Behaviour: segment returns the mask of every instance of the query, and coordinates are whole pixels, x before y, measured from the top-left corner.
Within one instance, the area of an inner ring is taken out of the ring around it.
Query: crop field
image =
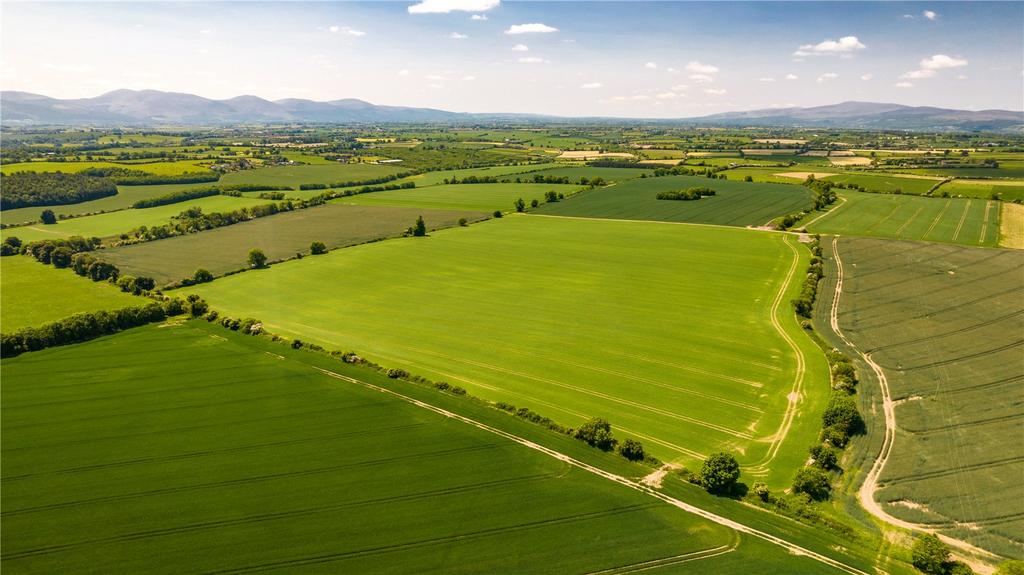
[[[567,201],[544,205],[538,212],[543,214],[582,217],[665,221],[742,226],[763,225],[777,217],[811,207],[811,192],[802,186],[737,182],[689,176],[669,176],[667,177],[636,179],[612,186],[587,191]],[[656,193],[664,191],[684,189],[691,187],[708,187],[716,191],[716,195],[693,201],[657,200]]]
[[[174,146],[179,146],[183,138],[180,136],[170,136],[162,134],[151,134],[130,133],[126,134],[115,134],[103,136],[97,139],[98,144],[129,143],[139,143]]]
[[[916,173],[945,177],[950,176],[965,178],[1024,178],[1024,162],[1018,161],[1000,161],[999,168],[987,168],[967,167],[963,168],[951,167],[924,168],[909,170]]]
[[[841,190],[839,196],[846,201],[837,202],[825,215],[811,214],[805,224],[808,230],[815,233],[878,237],[954,243],[977,246],[996,246],[999,239],[1001,206],[999,202],[982,199],[948,198],[932,198],[891,194],[874,194]]]
[[[117,287],[105,282],[95,282],[77,275],[69,270],[58,269],[38,262],[26,256],[9,256],[0,258],[0,289],[3,295],[3,304],[0,308],[0,329],[4,333],[10,333],[24,327],[35,326],[62,319],[76,313],[118,309],[143,303],[147,301],[120,291]]]
[[[944,184],[939,188],[938,193],[947,192],[952,196],[964,196],[988,199],[995,195],[1004,201],[1024,200],[1024,181],[975,180],[957,179]]]
[[[368,388],[332,377],[319,366],[389,389],[394,384],[382,376],[198,321],[168,326],[150,326],[79,345],[52,349],[4,361],[2,369],[4,395],[3,546],[5,569],[15,572],[114,571],[158,573],[288,570],[369,573],[594,572],[615,568],[615,573],[662,563],[678,573],[705,573],[711,556],[719,573],[830,573],[825,566],[748,537],[503,437]],[[474,417],[580,453],[590,449],[487,408],[475,408]],[[430,390],[400,390],[449,408],[458,400]],[[640,470],[604,456],[603,463],[622,469]],[[59,382],[46,379],[53,372],[64,374]]]
[[[426,187],[375,192],[340,198],[332,202],[359,205],[410,207],[431,209],[466,210],[492,212],[496,210],[507,211],[513,210],[513,203],[520,197],[528,204],[534,199],[543,201],[545,192],[556,191],[567,196],[580,190],[580,186],[552,184],[528,184],[501,183],[499,184],[470,184],[438,185]]]
[[[797,178],[779,175],[786,172],[805,173],[813,172],[818,173],[828,173],[835,170],[826,166],[794,166],[790,167],[747,167],[730,169],[719,173],[725,175],[729,181],[742,181],[749,175],[754,182],[786,184],[800,184],[805,177]]]
[[[290,186],[297,189],[300,184],[327,184],[336,182],[359,181],[387,176],[405,171],[403,167],[392,165],[362,164],[348,164],[335,163],[329,164],[267,167],[227,173],[218,182],[224,185],[245,184],[261,184],[277,186]]]
[[[451,227],[462,217],[471,221],[483,218],[486,214],[475,212],[331,204],[282,213],[194,234],[104,250],[102,256],[128,274],[152,277],[161,284],[191,277],[198,267],[219,275],[247,267],[247,253],[254,248],[262,249],[270,261],[289,258],[298,253],[308,255],[312,241],[321,241],[330,249],[399,235],[415,223],[417,216],[422,215],[429,229]]]
[[[1024,265],[1024,251],[966,248],[947,245],[842,237],[836,242],[844,276],[838,311],[839,326],[846,336],[883,369],[895,407],[896,434],[891,453],[882,471],[876,498],[891,516],[940,528],[946,533],[1011,557],[1024,558],[1024,501],[1019,480],[1024,472],[1024,443],[1019,441],[1024,423],[1024,338],[1024,301],[1020,296]],[[878,381],[864,381],[861,387],[877,388]],[[864,378],[872,375],[870,368],[861,367]],[[835,277],[837,266],[830,265],[827,273]]]
[[[584,177],[591,179],[599,177],[608,182],[620,182],[631,179],[638,178],[642,175],[651,176],[654,170],[642,168],[614,168],[587,166],[565,167],[564,166],[537,172],[543,175],[559,177],[568,177],[574,180]],[[532,172],[523,177],[532,177]]]
[[[48,206],[37,206],[0,211],[0,216],[5,224],[14,224],[33,221],[38,221],[42,210],[50,209],[57,215],[74,215],[118,210],[128,208],[136,201],[160,196],[183,190],[216,185],[215,183],[199,184],[192,183],[136,186],[118,186],[118,191],[116,195],[79,203]]]
[[[854,174],[840,174],[827,177],[831,182],[846,184],[856,184],[862,186],[865,190],[888,193],[901,192],[905,194],[921,195],[925,193],[939,182],[941,178],[929,179],[901,177],[894,175]]]
[[[139,209],[131,209],[61,220],[54,224],[47,225],[39,224],[9,228],[2,231],[2,237],[14,236],[24,241],[31,241],[73,236],[77,235],[87,237],[109,237],[124,233],[143,225],[148,226],[160,225],[169,222],[171,218],[190,208],[197,207],[208,213],[230,211],[243,207],[270,203],[269,201],[243,197],[219,196],[210,196],[204,198],[149,208]]]
[[[642,440],[656,456],[693,465],[710,452],[725,448],[736,452],[748,471],[777,485],[786,484],[817,434],[823,394],[828,393],[828,369],[820,352],[799,328],[788,302],[797,294],[809,254],[784,235],[749,230],[638,222],[600,221],[516,215],[475,225],[436,232],[427,238],[373,243],[240,274],[178,291],[198,294],[228,315],[258,317],[273,332],[336,348],[351,349],[380,363],[458,384],[481,396],[525,406],[565,424],[574,426],[591,416],[605,417],[622,433]],[[775,434],[786,419],[790,393],[799,395],[788,434]]]
[[[546,170],[559,166],[559,164],[551,163],[541,164],[520,165],[508,166],[495,166],[479,168],[473,168],[450,170],[443,170],[426,172],[403,178],[398,182],[415,182],[418,187],[423,187],[442,184],[445,179],[455,178],[461,180],[469,176],[486,177],[515,177],[515,175],[542,170]]]
[[[179,175],[185,173],[192,173],[209,172],[208,168],[201,162],[193,160],[158,162],[150,160],[142,162],[80,161],[82,162],[64,162],[38,161],[9,164],[4,164],[0,170],[3,174],[7,174],[27,171],[75,173],[88,168],[121,168],[142,171],[155,175]]]
[[[1001,246],[1019,249],[1024,249],[1024,205],[1011,203],[1004,203],[1000,223],[1000,239],[999,243]]]

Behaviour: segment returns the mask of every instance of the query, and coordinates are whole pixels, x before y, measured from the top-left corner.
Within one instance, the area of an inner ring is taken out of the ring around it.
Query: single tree
[[[831,487],[828,475],[820,469],[812,467],[803,467],[797,473],[794,479],[792,490],[796,493],[804,493],[816,500],[827,500],[830,494]]]
[[[493,213],[493,217],[496,218],[501,218],[503,217],[503,213],[499,210],[495,210]]]
[[[263,268],[266,264],[267,258],[264,252],[258,248],[254,248],[249,252],[247,261],[250,267],[255,268]]]
[[[612,436],[611,425],[606,420],[599,418],[593,418],[584,424],[575,431],[574,437],[604,451],[609,451],[613,449],[617,442]]]
[[[535,198],[531,202],[531,207],[534,208],[538,207],[540,202],[539,201],[539,200]]]
[[[427,233],[427,229],[424,221],[422,217],[423,216],[419,216],[413,228],[413,237],[424,237]]]
[[[712,455],[703,463],[700,473],[700,484],[708,491],[712,493],[728,494],[733,490],[740,476],[739,464],[733,456],[723,452]]]
[[[57,218],[53,211],[49,209],[42,210],[40,221],[44,224],[57,224]]]
[[[318,255],[327,253],[327,247],[323,242],[315,241],[311,242],[310,251],[312,255]]]
[[[208,282],[213,281],[214,277],[211,272],[203,268],[199,268],[194,272],[193,279],[194,283],[204,283]]]
[[[912,563],[919,570],[930,575],[941,575],[945,573],[950,565],[950,549],[935,534],[925,534],[918,538],[912,546]]]
[[[518,198],[518,199],[514,201],[514,206],[517,212],[521,213],[525,211],[526,206],[525,202],[522,198]]]
[[[638,441],[631,439],[626,439],[619,447],[619,452],[621,456],[630,461],[642,461],[645,457],[645,452],[642,444]]]

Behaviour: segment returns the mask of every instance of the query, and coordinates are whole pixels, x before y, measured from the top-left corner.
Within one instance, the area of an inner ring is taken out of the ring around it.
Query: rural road
[[[841,571],[855,575],[870,575],[866,572],[778,537],[705,510],[660,492],[640,482],[612,473],[526,439],[469,418],[419,400],[376,385],[320,368],[313,368],[328,376],[386,394],[416,406],[442,415],[504,438],[540,452],[550,457],[663,501],[677,508],[739,532],[756,537],[781,547],[795,555],[804,556]]]

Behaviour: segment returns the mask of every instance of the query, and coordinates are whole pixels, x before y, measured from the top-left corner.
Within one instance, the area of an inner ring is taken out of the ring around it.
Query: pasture
[[[666,176],[668,177],[636,179],[615,185],[586,191],[571,199],[542,206],[537,213],[564,216],[663,221],[741,226],[755,226],[765,224],[777,217],[811,207],[811,192],[802,186],[737,182],[689,176]],[[695,201],[672,201],[655,199],[658,192],[684,189],[691,187],[708,187],[716,191],[716,195]]]
[[[750,230],[640,222],[599,221],[518,215],[416,238],[368,244],[244,273],[177,291],[199,294],[228,315],[258,317],[275,333],[342,349],[351,349],[379,363],[460,385],[483,397],[525,406],[569,426],[594,416],[606,417],[621,434],[640,439],[657,457],[696,465],[708,452],[734,450],[747,471],[776,485],[787,484],[817,434],[829,377],[823,356],[799,327],[788,302],[798,293],[810,253],[784,235]],[[792,424],[777,435],[792,406]],[[789,394],[801,400],[790,406]]]
[[[142,209],[128,209],[106,213],[60,220],[56,224],[44,225],[40,223],[27,226],[7,228],[0,233],[4,237],[15,236],[24,241],[31,241],[74,236],[93,237],[109,237],[118,235],[144,225],[148,227],[168,223],[175,216],[188,209],[198,207],[207,213],[231,211],[243,207],[271,203],[270,201],[244,197],[219,196],[219,195],[189,201]],[[44,208],[38,208],[39,212]]]
[[[554,191],[569,195],[581,190],[581,186],[525,183],[527,184],[502,183],[498,184],[465,184],[443,185],[367,193],[336,199],[331,202],[357,205],[376,206],[388,206],[452,210],[465,210],[489,212],[500,210],[505,212],[514,210],[513,204],[518,198],[522,198],[528,206],[533,198],[543,202],[546,191]]]
[[[942,185],[937,193],[947,192],[950,196],[962,196],[986,199],[997,196],[1004,201],[1024,200],[1024,180],[1013,181],[997,180],[984,180],[956,179]]]
[[[508,177],[513,178],[520,174],[550,169],[559,166],[553,162],[544,164],[539,164],[504,166],[493,166],[489,167],[431,171],[413,175],[399,180],[399,182],[411,181],[416,183],[417,187],[423,187],[442,184],[444,180],[454,178],[461,180],[469,176],[486,177]]]
[[[904,177],[893,175],[847,173],[827,177],[830,182],[845,184],[856,184],[869,191],[888,193],[899,193],[917,195],[925,194],[943,178],[913,177]]]
[[[475,212],[328,204],[256,219],[199,233],[104,250],[101,258],[115,264],[125,273],[152,277],[162,284],[191,277],[198,267],[219,275],[246,268],[248,251],[254,248],[262,249],[270,261],[290,258],[299,253],[308,256],[311,242],[321,241],[330,249],[401,235],[422,214],[429,229],[454,226],[463,216],[471,221],[483,218],[486,214]]]
[[[0,169],[3,174],[7,174],[27,171],[75,173],[88,168],[121,168],[141,171],[156,175],[178,175],[186,173],[208,173],[209,171],[205,164],[210,162],[200,162],[195,160],[161,161],[146,160],[144,161],[124,162],[102,161],[69,161],[65,162],[43,161],[36,161],[11,164],[4,164]]]
[[[226,173],[218,182],[223,185],[246,184],[259,184],[275,186],[289,186],[296,189],[302,184],[328,184],[338,182],[360,181],[387,176],[405,171],[401,166],[369,164],[349,164],[334,163],[330,164],[284,166],[267,167]]]
[[[160,573],[280,570],[375,573],[586,572],[627,572],[660,564],[678,573],[705,573],[711,561],[723,573],[833,572],[823,565],[746,536],[493,433],[322,372],[323,368],[437,405],[621,473],[638,474],[644,469],[488,408],[312,354],[197,321],[169,326],[147,326],[87,343],[29,354],[3,362],[4,444],[2,544],[5,567],[15,572],[108,571]],[[54,371],[64,374],[59,383],[47,379]]]
[[[10,333],[24,327],[37,326],[62,319],[76,313],[118,309],[148,302],[123,292],[108,282],[95,282],[79,276],[67,269],[59,269],[38,262],[27,256],[0,256],[0,289],[3,295],[3,304],[0,308],[0,329],[4,333]]]
[[[841,237],[837,244],[844,276],[838,311],[839,327],[861,351],[867,352],[885,373],[895,407],[896,433],[890,457],[881,474],[876,498],[887,512],[901,519],[933,526],[948,534],[1010,557],[1024,558],[1024,507],[1020,479],[1024,471],[1024,444],[1009,438],[1019,438],[1024,420],[1024,365],[1020,362],[1024,348],[1024,302],[1019,295],[1024,274],[1024,251],[972,249],[948,245]],[[880,412],[878,384],[869,368],[861,366],[864,413]],[[838,269],[831,262],[826,269],[833,282]],[[873,423],[879,435],[882,422]]]
[[[81,203],[49,206],[36,206],[0,211],[0,218],[7,224],[14,224],[38,221],[42,210],[50,209],[57,215],[72,215],[105,212],[129,208],[136,201],[157,197],[179,191],[196,188],[215,186],[216,182],[201,184],[192,183],[188,184],[175,184],[132,186],[118,186],[118,194]]]
[[[874,194],[839,190],[840,200],[826,214],[810,214],[804,224],[809,232],[943,242],[977,246],[996,246],[999,239],[1001,206],[999,202],[980,199],[941,198],[888,194]]]

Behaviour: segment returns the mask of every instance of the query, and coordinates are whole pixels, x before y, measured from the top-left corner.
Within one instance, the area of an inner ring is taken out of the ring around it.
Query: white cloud
[[[907,72],[901,75],[900,78],[909,79],[921,79],[928,78],[932,77],[936,75],[936,71],[929,69],[921,69]]]
[[[938,16],[939,15],[935,12],[930,10],[926,10],[922,12],[922,16],[931,21],[937,20]]]
[[[456,32],[451,32],[447,37],[451,39],[461,40],[462,39],[467,39],[468,37],[469,36]]]
[[[956,77],[957,80],[965,80],[969,78],[965,75],[961,74]]]
[[[443,85],[435,83],[431,83],[433,84],[429,84],[428,87],[434,89],[439,89],[443,88]]]
[[[505,34],[514,35],[530,33],[550,33],[557,32],[558,29],[542,23],[529,23],[527,24],[519,24],[510,26],[505,32]]]
[[[914,19],[914,16],[911,14],[903,14],[902,17],[904,19],[909,19],[907,20]]]
[[[332,33],[340,33],[356,37],[361,37],[367,34],[363,31],[353,29],[347,26],[341,26],[333,25],[328,27],[328,30]]]
[[[518,60],[519,63],[528,64],[544,63],[548,63],[548,61],[542,58],[538,57],[520,57]]]
[[[785,79],[791,81],[800,79],[797,75],[790,73],[785,76]]]
[[[463,81],[472,81],[476,80],[476,77],[471,75],[467,75],[462,78]]]
[[[436,74],[432,74],[430,75],[426,75],[424,78],[429,81],[440,81],[444,79],[443,76],[441,76]]]
[[[471,16],[471,20],[478,21],[484,21],[488,20],[488,19],[487,15],[483,14],[474,14]]]
[[[674,92],[663,92],[665,93],[660,93],[655,96],[656,99],[663,100],[675,99],[682,96]]]
[[[678,92],[687,90],[688,89],[688,85],[683,84],[679,84],[671,87],[670,90]]]
[[[199,31],[200,34],[205,35],[210,35],[212,34],[212,30],[208,29],[203,29]]]
[[[697,61],[690,61],[686,66],[686,70],[692,72],[699,74],[713,74],[718,72],[720,70],[715,66],[701,63]]]
[[[689,76],[689,79],[697,83],[710,83],[714,82],[714,77],[707,74],[693,74]]]
[[[902,88],[912,88],[913,84],[909,82],[903,81],[895,84],[895,87]]]
[[[408,7],[408,13],[413,14],[442,13],[449,13],[453,11],[481,12],[490,10],[500,5],[500,0],[423,0],[420,2]]]
[[[797,57],[843,54],[848,54],[867,48],[864,44],[860,42],[856,36],[846,36],[837,40],[825,40],[817,44],[810,44],[802,45],[792,54]]]
[[[668,67],[667,69],[666,67],[666,71],[670,73],[676,73],[677,71],[676,69],[672,67]]]
[[[410,73],[411,72],[407,69],[403,69],[398,72],[399,77],[400,76],[408,76]]]
[[[513,45],[512,50],[518,52],[525,52],[529,51],[529,49],[527,45],[522,44],[518,44],[514,46]]]
[[[763,77],[758,79],[761,82],[776,82],[775,78],[771,77]]]
[[[644,64],[644,67],[648,69],[657,69],[657,64],[653,62],[648,62]]]
[[[636,95],[630,96],[616,96],[612,97],[609,101],[613,102],[634,101],[647,101],[651,100],[651,96],[640,94]]]
[[[965,66],[969,63],[966,59],[953,57],[943,54],[936,54],[928,58],[924,59],[919,62],[922,69],[930,70],[934,70],[959,67]]]
[[[728,92],[724,89],[705,89],[704,92],[710,95],[723,95],[727,93]]]
[[[868,81],[872,79],[873,79],[873,74],[869,73],[867,73],[860,76],[861,80]]]
[[[840,76],[836,73],[832,72],[828,72],[821,75],[815,80],[819,83],[823,83],[830,80],[836,79]]]
[[[591,83],[586,83],[579,86],[583,89],[598,89],[603,87],[603,84],[599,82],[589,82]]]

